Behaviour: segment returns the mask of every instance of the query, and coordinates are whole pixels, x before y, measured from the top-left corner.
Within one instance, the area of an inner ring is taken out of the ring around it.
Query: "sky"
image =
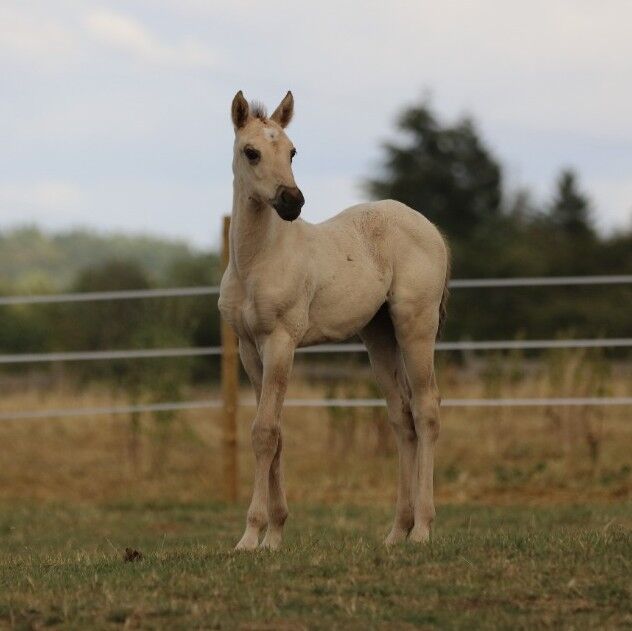
[[[183,238],[199,247],[217,246],[221,216],[231,211],[233,131],[229,115],[231,99],[238,89],[274,108],[289,88],[295,96],[295,117],[287,131],[298,149],[294,172],[307,201],[302,217],[318,222],[365,198],[361,180],[379,172],[380,144],[393,136],[394,122],[401,108],[429,97],[440,118],[448,123],[465,114],[474,117],[485,140],[503,164],[508,191],[528,186],[540,203],[550,199],[556,175],[562,167],[576,168],[593,203],[597,225],[605,233],[632,226],[632,4],[629,0],[507,0],[386,2],[327,0],[317,2],[221,0],[135,0],[99,2],[88,0],[2,0],[0,7],[0,230],[32,222],[52,231],[78,227]]]

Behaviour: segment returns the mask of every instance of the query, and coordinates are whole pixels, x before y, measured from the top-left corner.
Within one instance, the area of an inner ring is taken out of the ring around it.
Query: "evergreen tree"
[[[592,221],[590,203],[586,196],[579,191],[576,174],[570,169],[565,169],[560,174],[557,181],[555,196],[551,207],[550,216],[554,226],[560,229],[571,239],[595,238],[595,231]]]
[[[397,128],[405,136],[402,142],[384,144],[384,176],[366,181],[366,188],[371,196],[378,199],[391,198],[402,202],[421,212],[442,229],[451,239],[468,240],[479,226],[499,216],[501,212],[501,168],[479,137],[472,121],[468,119],[459,120],[454,126],[441,124],[426,103],[406,109],[398,119]]]

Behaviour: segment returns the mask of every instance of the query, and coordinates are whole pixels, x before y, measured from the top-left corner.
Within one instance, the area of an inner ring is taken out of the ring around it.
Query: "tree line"
[[[481,137],[473,121],[467,117],[448,125],[441,122],[428,102],[422,102],[403,111],[397,121],[398,140],[384,143],[381,172],[365,182],[365,190],[374,199],[391,198],[396,199],[423,213],[443,231],[451,246],[454,278],[632,274],[632,220],[629,228],[609,236],[601,235],[595,227],[595,211],[574,170],[563,167],[555,178],[549,201],[538,205],[527,189],[507,193],[502,166]],[[567,335],[624,337],[632,334],[632,290],[628,287],[590,287],[568,287],[458,290],[452,293],[446,332],[446,338],[494,339],[521,336],[534,338]]]

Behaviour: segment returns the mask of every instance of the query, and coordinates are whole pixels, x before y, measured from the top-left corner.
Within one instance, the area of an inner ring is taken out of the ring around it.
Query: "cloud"
[[[31,11],[20,10],[16,7],[12,8],[8,5],[0,5],[0,59],[11,62],[17,59],[24,59],[31,62],[35,61],[49,65],[56,60],[67,61],[76,50],[76,39],[71,31],[56,20]]]
[[[164,66],[211,67],[216,63],[214,57],[210,50],[200,42],[191,38],[183,40],[180,44],[171,46],[163,43],[139,22],[131,17],[105,10],[97,10],[89,14],[86,20],[86,25],[88,32],[103,44],[128,54],[134,58],[146,63]]]
[[[502,159],[508,173],[546,200],[559,166],[574,165],[594,202],[604,229],[629,223],[632,159],[632,39],[628,35],[632,4],[627,0],[596,3],[585,0],[535,0],[523,4],[491,0],[445,0],[439,8],[429,0],[397,0],[392,3],[367,2],[359,12],[356,4],[323,0],[310,8],[291,0],[271,0],[263,6],[247,0],[132,0],[55,0],[0,0],[0,69],[4,83],[0,107],[0,224],[28,220],[138,228],[145,226],[186,235],[198,242],[216,233],[217,213],[230,207],[232,129],[228,116],[229,102],[238,88],[274,107],[289,87],[294,91],[298,112],[289,133],[299,148],[296,176],[307,197],[306,217],[317,221],[364,197],[356,184],[378,168],[380,140],[393,136],[393,117],[403,106],[420,98],[427,87],[439,116],[448,122],[464,112],[472,113],[488,143]],[[81,191],[68,184],[75,177]]]

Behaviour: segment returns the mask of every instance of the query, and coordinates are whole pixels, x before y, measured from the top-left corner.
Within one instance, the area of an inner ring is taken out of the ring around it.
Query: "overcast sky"
[[[76,226],[181,237],[203,247],[217,242],[221,215],[231,209],[231,161],[233,132],[228,113],[234,92],[242,88],[248,98],[262,99],[271,111],[289,88],[296,101],[295,118],[288,131],[298,149],[294,174],[307,199],[303,217],[317,222],[362,199],[361,179],[376,172],[380,142],[390,136],[397,111],[429,93],[440,116],[449,121],[466,112],[475,118],[484,137],[504,165],[509,188],[527,186],[544,201],[561,166],[575,167],[594,202],[598,225],[604,230],[631,225],[632,209],[632,3],[628,0],[509,0],[383,2],[337,1],[141,0],[120,2],[3,0],[0,6],[0,229],[32,221],[52,230]]]

